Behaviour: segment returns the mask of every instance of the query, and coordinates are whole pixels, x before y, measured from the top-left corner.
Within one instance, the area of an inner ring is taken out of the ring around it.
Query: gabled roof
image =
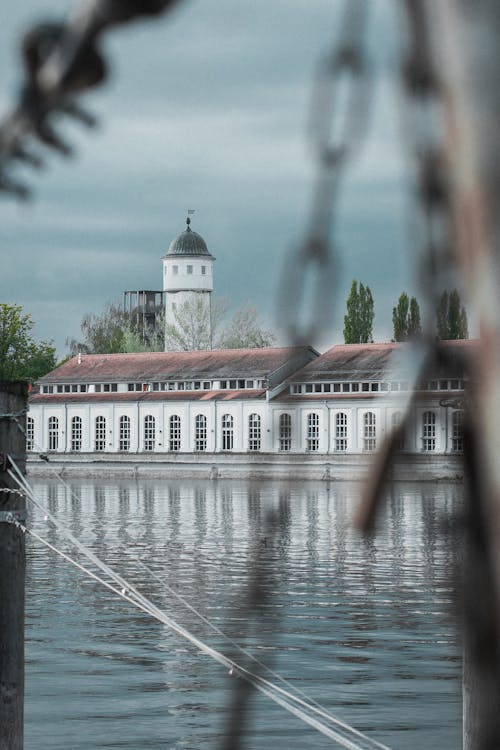
[[[353,344],[335,345],[288,378],[288,382],[292,383],[332,380],[358,381],[365,380],[379,380],[387,377],[391,370],[400,377],[403,373],[395,370],[395,363],[392,356],[398,352],[403,354],[406,347],[411,347],[410,343],[389,343]],[[444,341],[440,342],[445,351],[453,355],[473,356],[476,340],[460,340],[458,341]],[[454,372],[450,373],[457,377],[461,375],[462,363],[457,360],[457,364],[453,366]],[[438,377],[440,372],[446,370],[438,363],[435,368],[434,376]]]
[[[283,379],[318,354],[310,346],[216,350],[210,351],[168,352],[113,354],[83,354],[72,358],[37,381],[42,384],[64,383],[147,382],[175,380],[244,379],[271,379],[277,370]]]

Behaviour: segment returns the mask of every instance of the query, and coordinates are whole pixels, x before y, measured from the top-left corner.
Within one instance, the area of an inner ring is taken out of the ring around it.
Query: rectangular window
[[[82,446],[82,420],[79,416],[74,416],[71,421],[71,451],[80,451]]]
[[[261,446],[261,417],[257,414],[251,414],[249,417],[249,428],[248,441],[249,451],[259,451]]]
[[[380,385],[380,390],[383,391],[388,391],[389,387],[389,384],[385,382],[382,382]]]
[[[351,391],[354,392],[358,392],[359,390],[359,383],[355,382],[353,383],[351,383]]]
[[[456,453],[463,453],[463,410],[457,410],[452,413],[452,451]]]
[[[34,419],[28,416],[26,420],[26,449],[31,452],[34,448]]]
[[[222,451],[229,451],[233,450],[234,434],[234,421],[232,415],[226,414],[222,416]]]
[[[313,388],[312,384],[306,384],[305,388],[305,392],[307,393],[311,393],[313,392]]]
[[[95,384],[94,389],[95,392],[101,392],[102,388],[102,385],[100,384]]]
[[[376,415],[372,412],[368,412],[363,415],[363,450],[366,452],[370,452],[376,450]]]
[[[204,381],[203,384],[203,389],[206,390],[210,390],[211,388],[211,382],[209,381]]]
[[[319,415],[314,413],[310,413],[307,418],[306,447],[307,452],[317,452],[319,449]]]
[[[436,444],[436,418],[435,413],[431,411],[426,411],[422,417],[422,450],[425,452],[430,452],[435,450]]]
[[[121,416],[119,422],[119,451],[130,451],[130,441],[131,427],[130,418],[127,416]]]
[[[98,416],[95,420],[95,451],[104,451],[106,446],[106,419],[102,416]]]
[[[172,271],[173,275],[177,275],[178,273],[178,267],[177,265],[173,265],[172,267]]]
[[[334,383],[333,386],[333,391],[336,392],[340,392],[341,390],[341,384],[339,383]]]
[[[282,452],[289,452],[291,449],[292,427],[290,414],[281,414],[279,421],[279,450]]]
[[[205,415],[197,415],[195,419],[195,451],[201,452],[206,451],[207,441],[207,421]]]
[[[343,413],[340,413],[335,415],[335,452],[343,452],[347,451],[347,414]]]
[[[155,445],[156,431],[155,418],[151,415],[146,415],[144,419],[144,430],[143,434],[144,440],[144,450],[149,452],[154,451]]]
[[[331,384],[329,383],[325,383],[323,384],[324,392],[327,393],[331,392]]]
[[[448,381],[446,380],[440,380],[439,383],[439,389],[442,390],[447,390],[448,388]]]
[[[57,388],[57,393],[63,393],[63,387],[62,385],[58,385]]]
[[[206,275],[206,266],[202,265],[201,268],[201,273],[202,275]]]
[[[71,392],[76,393],[74,392],[78,392],[78,386],[75,384],[74,383],[71,387]]]
[[[237,388],[237,381],[235,380],[230,380],[229,383],[229,389],[233,389],[233,390]]]
[[[169,451],[180,451],[181,445],[181,420],[178,415],[174,415],[170,417],[169,424]]]
[[[87,385],[82,384],[81,386],[80,384],[80,392],[84,393],[87,392]]]
[[[187,273],[188,275],[192,275],[193,273],[193,265],[187,265]]]
[[[64,385],[64,392],[66,393],[70,393],[71,391],[70,385]]]
[[[350,392],[350,383],[342,383],[342,392]]]
[[[314,392],[317,393],[321,393],[322,391],[322,384],[318,383],[314,384]]]
[[[371,391],[374,392],[378,392],[379,388],[379,384],[377,383],[371,383]]]

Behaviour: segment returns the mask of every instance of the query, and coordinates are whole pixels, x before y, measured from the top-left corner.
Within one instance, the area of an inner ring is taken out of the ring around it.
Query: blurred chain
[[[420,286],[426,303],[423,336],[412,342],[409,347],[394,355],[393,369],[402,372],[412,385],[405,402],[399,404],[402,414],[401,424],[389,433],[379,452],[365,487],[364,495],[358,516],[358,525],[366,531],[372,530],[377,506],[383,496],[392,465],[397,460],[399,439],[411,420],[419,382],[441,368],[467,373],[468,361],[461,359],[461,353],[441,345],[435,334],[435,317],[441,293],[452,286],[451,280],[454,273],[453,248],[453,224],[451,186],[447,154],[447,133],[449,126],[449,105],[440,75],[436,66],[427,0],[405,0],[404,8],[407,25],[407,49],[401,65],[401,74],[405,95],[403,114],[404,135],[416,178],[414,202],[418,229],[417,233],[418,251],[423,249]],[[458,403],[450,403],[445,405],[458,409]]]
[[[322,331],[331,328],[336,276],[334,245],[331,239],[336,193],[346,164],[359,150],[367,129],[372,78],[364,46],[364,34],[368,10],[368,0],[346,0],[337,43],[320,60],[314,85],[310,116],[309,137],[318,164],[308,228],[305,239],[295,252],[287,257],[279,295],[279,314],[286,322],[290,343],[313,343]],[[310,299],[306,300],[308,283],[312,286]]]
[[[14,165],[20,161],[36,169],[43,166],[42,158],[32,150],[33,143],[53,149],[65,156],[70,156],[73,151],[53,126],[63,116],[69,116],[90,127],[95,124],[94,118],[76,102],[79,94],[102,83],[107,78],[107,65],[99,44],[102,33],[115,26],[144,17],[157,16],[173,6],[178,0],[89,0],[79,5],[66,23],[39,23],[25,34],[21,42],[21,53],[24,70],[24,78],[17,105],[0,123],[0,189],[25,200],[31,193],[28,187],[11,176]]]

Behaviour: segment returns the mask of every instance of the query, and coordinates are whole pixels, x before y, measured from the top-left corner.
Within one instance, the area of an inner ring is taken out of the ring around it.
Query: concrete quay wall
[[[274,454],[257,453],[253,454],[190,453],[162,454],[111,454],[80,453],[49,455],[49,462],[43,461],[37,456],[28,456],[27,474],[36,477],[49,477],[57,473],[70,477],[111,478],[136,478],[259,479],[296,480],[351,481],[364,479],[373,463],[374,456],[363,454],[334,455]],[[463,481],[463,471],[461,455],[399,454],[391,471],[392,478],[398,481]]]

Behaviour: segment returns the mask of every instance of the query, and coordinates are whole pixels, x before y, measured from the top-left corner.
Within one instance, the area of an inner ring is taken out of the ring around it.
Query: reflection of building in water
[[[401,400],[406,400],[410,374],[392,369],[393,354],[405,344],[336,345],[321,356],[310,347],[99,355],[77,355],[39,380],[39,392],[31,396],[27,428],[28,450],[36,452],[101,455],[103,459],[118,454],[190,454],[223,453],[326,454],[337,455],[370,453],[376,450],[384,436],[397,426],[402,416]],[[400,439],[400,450],[407,453],[450,454],[462,452],[462,399],[464,390],[463,357],[450,358],[455,364],[438,370],[419,384],[412,411],[411,425]],[[450,355],[471,355],[475,342],[459,341],[445,343]]]

